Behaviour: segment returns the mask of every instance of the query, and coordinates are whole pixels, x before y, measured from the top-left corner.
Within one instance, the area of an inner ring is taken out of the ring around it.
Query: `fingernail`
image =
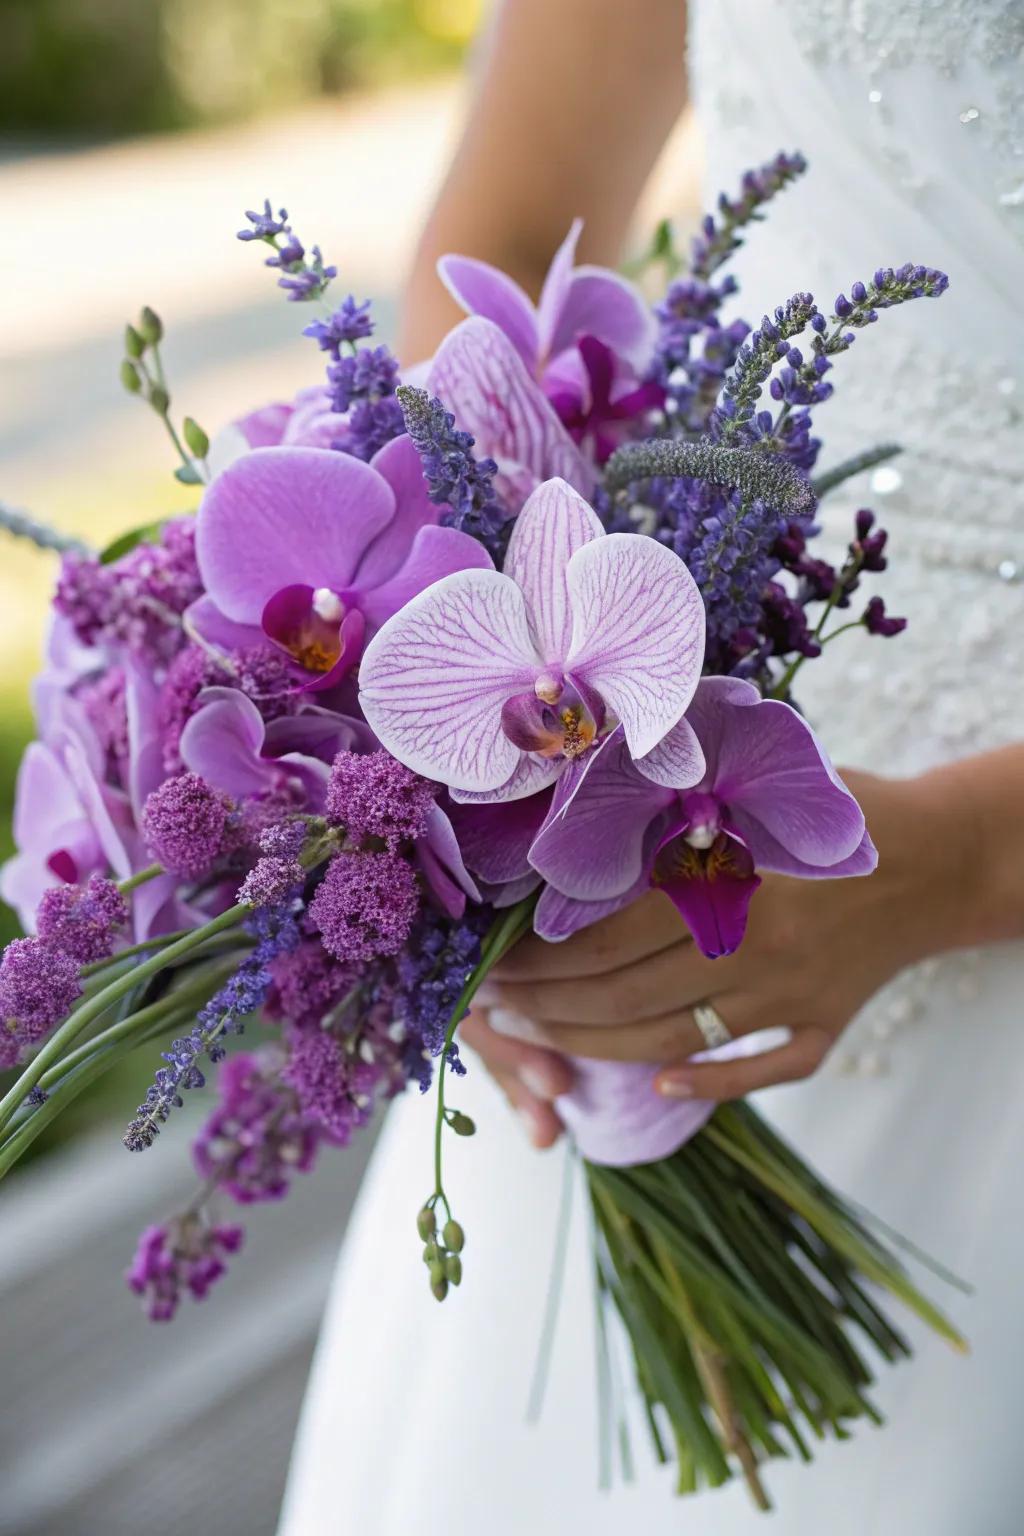
[[[485,979],[474,993],[474,1001],[486,1007],[494,1006],[499,1001],[500,991],[496,984]]]
[[[551,1074],[542,1067],[531,1065],[525,1065],[520,1069],[519,1074],[520,1081],[529,1091],[539,1098],[550,1101],[558,1096],[560,1088],[554,1084]]]
[[[685,1099],[693,1097],[695,1091],[693,1083],[690,1078],[669,1074],[662,1074],[656,1081],[656,1089],[659,1094],[666,1097]]]
[[[490,1015],[490,1026],[498,1033],[521,1041],[537,1043],[543,1038],[536,1025],[526,1017],[509,1009],[495,1008]]]

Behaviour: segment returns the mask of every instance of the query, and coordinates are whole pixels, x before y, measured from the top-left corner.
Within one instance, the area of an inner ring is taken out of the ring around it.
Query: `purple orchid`
[[[546,479],[562,478],[585,496],[593,492],[594,474],[509,338],[492,321],[477,317],[462,322],[444,340],[425,374],[425,387],[454,415],[457,426],[473,436],[477,455],[492,458],[497,466],[495,485],[499,498],[511,516],[518,512],[531,492]]]
[[[437,269],[449,292],[466,312],[490,320],[508,336],[532,377],[546,385],[560,358],[575,346],[581,336],[592,336],[637,368],[650,361],[655,337],[655,321],[639,290],[613,270],[590,265],[574,266],[576,248],[583,225],[578,218],[553,258],[537,306],[513,279],[483,261],[456,255],[444,256]]]
[[[675,760],[699,765],[700,755],[690,726],[680,722],[698,681],[703,654],[704,614],[700,595],[686,567],[668,548],[638,534],[606,534],[591,507],[565,481],[554,479],[534,490],[514,526],[503,573],[480,569],[448,576],[414,599],[388,622],[365,652],[360,670],[360,701],[367,719],[385,747],[405,765],[450,787],[455,799],[510,800],[532,794],[557,780],[568,763],[584,754],[617,720],[634,757],[642,761],[672,729]]]
[[[583,336],[575,353],[566,355],[565,362],[558,364],[558,375],[548,381],[548,396],[571,437],[600,465],[605,464],[615,450],[641,427],[652,413],[664,406],[666,390],[654,380],[641,381],[632,368],[617,358],[610,348],[593,336]]]
[[[530,862],[557,895],[537,915],[538,933],[558,940],[632,899],[649,885],[664,891],[680,910],[702,952],[712,958],[733,952],[743,939],[750,901],[760,882],[756,869],[809,879],[869,874],[878,859],[857,802],[841,782],[809,726],[788,704],[762,700],[753,684],[712,676],[701,681],[687,715],[706,760],[702,777],[688,785],[679,783],[672,732],[649,756],[640,774],[620,734],[606,742],[562,799],[531,849]]]
[[[417,454],[407,437],[392,440],[368,465],[346,454],[315,448],[268,447],[254,450],[231,464],[208,487],[198,513],[196,552],[206,592],[185,618],[207,640],[230,647],[269,640],[292,659],[300,689],[318,691],[340,684],[358,660],[364,641],[415,595],[440,578],[470,567],[491,567],[490,559],[479,543],[458,530],[438,526],[439,510],[428,499]]]
[[[296,446],[332,448],[343,435],[343,421],[331,408],[329,391],[323,385],[300,390],[292,402],[273,402],[250,412],[221,429],[212,439],[206,462],[213,476],[217,476],[239,458],[256,448],[272,446]]]

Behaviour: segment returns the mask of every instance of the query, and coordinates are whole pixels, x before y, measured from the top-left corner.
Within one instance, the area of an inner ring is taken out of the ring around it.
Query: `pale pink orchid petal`
[[[519,749],[500,731],[501,707],[509,697],[532,688],[541,666],[531,638],[525,600],[514,582],[496,571],[474,570],[451,574],[416,596],[385,625],[365,650],[360,670],[360,701],[367,720],[386,749],[412,770],[450,786],[479,791],[496,791],[511,777],[521,757]]]
[[[368,547],[360,562],[356,583],[362,589],[377,587],[396,574],[406,561],[412,541],[421,528],[439,524],[442,509],[430,500],[419,454],[408,434],[403,434],[382,447],[371,459],[371,467],[384,477],[394,493],[397,510],[393,518]]]
[[[621,722],[633,757],[645,757],[681,718],[693,696],[703,663],[705,618],[701,596],[685,565],[673,551],[643,535],[615,533],[582,546],[573,556],[565,573],[574,620],[573,643],[566,667],[596,691]]]
[[[532,491],[515,523],[503,567],[505,574],[515,581],[526,597],[537,649],[543,660],[557,664],[568,656],[572,641],[573,619],[569,604],[565,573],[572,555],[588,542],[605,536],[599,518],[582,496],[563,480],[552,478]]]
[[[534,304],[518,283],[497,268],[478,259],[447,254],[438,261],[437,269],[442,282],[452,297],[469,316],[481,316],[497,325],[509,339],[531,373],[536,370],[539,348],[538,324]]]
[[[198,699],[199,707],[186,723],[180,738],[180,754],[185,767],[236,798],[263,793],[271,787],[275,778],[274,768],[260,760],[265,738],[265,725],[256,705],[237,689],[212,687],[203,690]]]
[[[542,757],[523,752],[509,778],[499,787],[486,791],[470,791],[454,785],[450,790],[452,798],[456,803],[467,805],[512,802],[536,795],[558,779],[565,765],[563,760]]]
[[[537,310],[537,327],[539,335],[539,356],[541,372],[551,357],[576,339],[571,333],[567,340],[562,340],[563,330],[562,319],[571,287],[577,246],[583,227],[583,220],[577,217],[573,221],[567,234],[556,252],[545,278]]]
[[[545,479],[560,476],[585,495],[593,488],[593,474],[536,381],[531,376],[513,344],[496,325],[478,316],[460,323],[441,344],[430,370],[428,388],[453,414],[458,427],[473,434],[477,456],[490,456],[507,468],[507,477],[520,495]]]
[[[549,345],[550,355],[554,358],[584,335],[595,336],[615,353],[641,370],[647,367],[653,354],[656,331],[656,321],[640,290],[627,279],[608,269],[582,264],[572,273]]]

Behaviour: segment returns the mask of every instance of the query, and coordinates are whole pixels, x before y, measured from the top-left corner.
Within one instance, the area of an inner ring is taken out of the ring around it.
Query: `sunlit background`
[[[403,271],[461,120],[469,45],[480,23],[484,0],[0,0],[0,498],[99,545],[115,532],[194,505],[192,493],[172,479],[174,461],[156,418],[118,385],[122,324],[148,302],[167,326],[166,359],[176,415],[191,414],[211,432],[244,410],[319,380],[319,353],[301,334],[303,309],[283,302],[255,249],[233,239],[243,211],[269,197],[288,208],[298,234],[339,266],[341,290],[374,297],[385,338],[392,331]],[[33,1160],[0,1193],[0,1536],[267,1535],[273,1531],[291,1434],[329,1272],[369,1147],[329,1158],[281,1207],[254,1213],[247,1259],[206,1308],[189,1306],[168,1330],[145,1323],[119,1281],[139,1227],[172,1207],[190,1187],[185,1122],[142,1159],[128,1158],[118,1139],[154,1068],[146,1049],[40,1141]],[[27,684],[37,666],[54,570],[52,559],[0,535],[0,843],[5,856],[17,761],[31,730]],[[692,215],[696,172],[691,127],[683,123],[645,197],[642,221]],[[13,915],[2,911],[4,939],[15,931]]]

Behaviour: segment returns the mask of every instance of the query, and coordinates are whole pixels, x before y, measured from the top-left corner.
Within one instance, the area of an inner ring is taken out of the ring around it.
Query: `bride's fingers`
[[[563,1133],[564,1127],[552,1103],[531,1093],[517,1076],[511,1075],[495,1074],[497,1081],[502,1088],[509,1103],[518,1116],[531,1145],[538,1149],[546,1149],[554,1145]]]
[[[571,1024],[578,1026],[620,1026],[626,1023],[632,1028],[635,1021],[656,1019],[689,1007],[706,998],[732,991],[734,971],[727,960],[709,960],[700,955],[691,942],[676,944],[606,974],[521,983],[508,981],[494,982],[486,992],[487,1005],[521,1015],[541,1023]]]
[[[502,1010],[495,1010],[495,1018],[520,1038],[549,1047],[565,1055],[624,1062],[678,1063],[708,1047],[690,1009],[682,1009],[652,1019],[625,1023],[617,1027],[579,1025],[510,1017]],[[731,1034],[735,1039],[770,1026],[763,1015],[746,1014],[742,1001],[716,998]]]
[[[808,1077],[819,1067],[833,1042],[833,1038],[829,1031],[816,1024],[793,1029],[790,1040],[786,1044],[753,1056],[699,1063],[686,1062],[666,1068],[657,1075],[655,1089],[666,1098],[703,1099],[717,1102],[741,1098],[759,1089]]]
[[[573,1080],[571,1067],[550,1049],[533,1043],[511,1033],[498,1032],[492,1025],[488,1013],[481,1009],[473,1009],[459,1027],[459,1040],[477,1052],[492,1075],[499,1079],[515,1077],[534,1099],[549,1101],[570,1090]]]
[[[533,935],[526,935],[491,973],[495,980],[519,985],[558,979],[605,975],[633,961],[642,959],[687,938],[685,927],[676,909],[661,893],[653,892],[621,911],[581,931],[562,943],[552,944]]]

